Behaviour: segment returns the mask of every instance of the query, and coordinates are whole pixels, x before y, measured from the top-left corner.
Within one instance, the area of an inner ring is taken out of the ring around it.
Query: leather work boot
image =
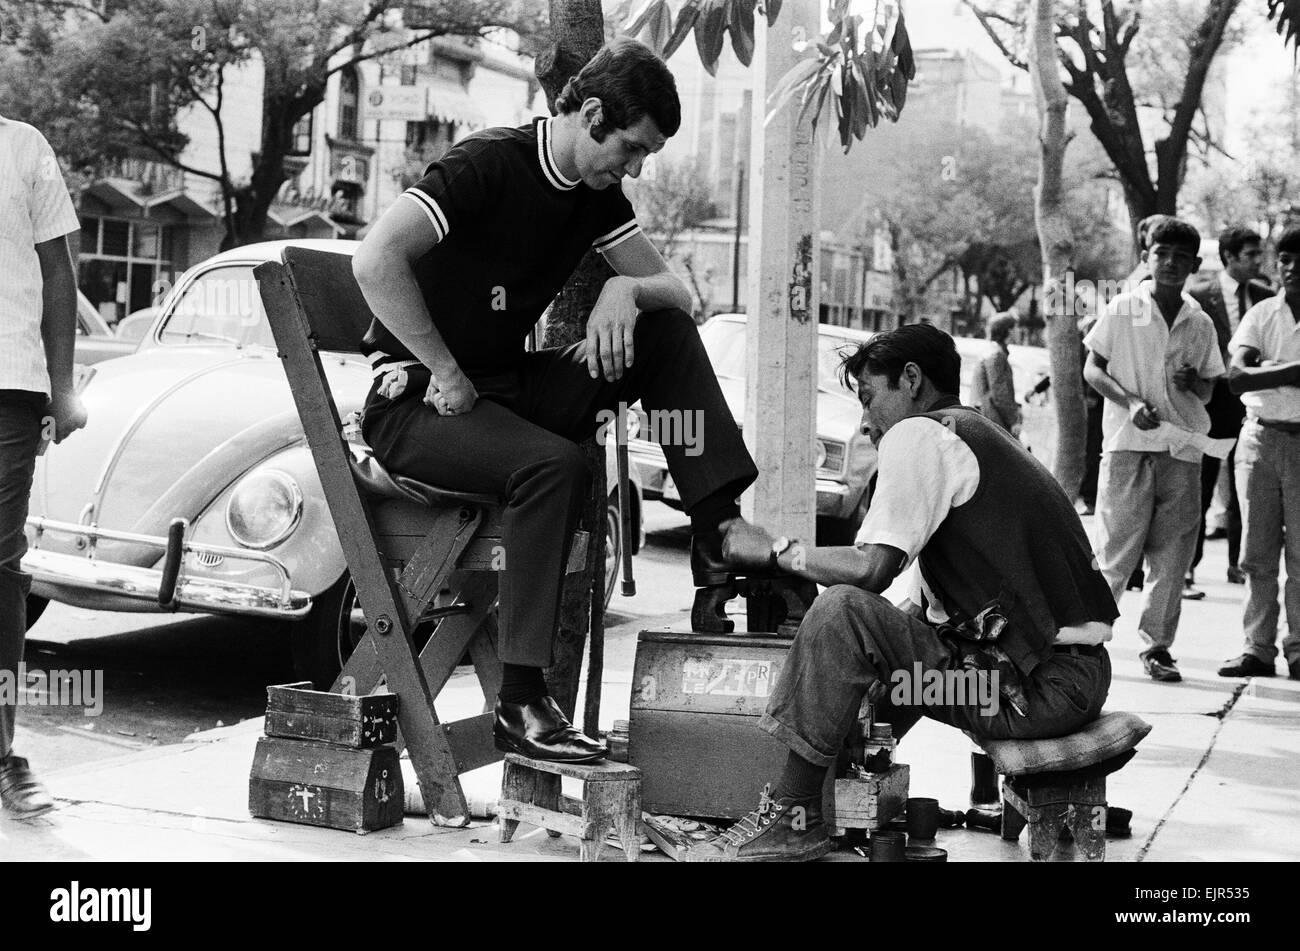
[[[831,851],[831,843],[822,815],[820,799],[799,800],[791,798],[771,799],[770,784],[763,789],[758,809],[743,817],[730,828],[712,840],[694,845],[685,853],[684,860],[690,862],[795,862],[816,860]]]
[[[9,814],[20,819],[32,819],[51,811],[55,804],[47,790],[34,776],[26,759],[12,754],[0,759],[0,802]]]

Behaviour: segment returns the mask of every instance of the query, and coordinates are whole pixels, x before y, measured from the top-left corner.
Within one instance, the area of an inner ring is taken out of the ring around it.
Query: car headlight
[[[819,438],[814,441],[815,464],[814,469],[822,469],[827,459],[827,450],[825,442]]]
[[[281,542],[291,534],[299,522],[303,507],[303,495],[296,481],[285,472],[273,469],[260,469],[243,478],[233,491],[227,506],[226,517],[227,528],[232,538],[243,547],[258,550],[268,549]]]
[[[838,475],[842,473],[844,469],[846,450],[845,444],[837,440],[825,439],[818,439],[815,444],[816,464],[814,468]]]

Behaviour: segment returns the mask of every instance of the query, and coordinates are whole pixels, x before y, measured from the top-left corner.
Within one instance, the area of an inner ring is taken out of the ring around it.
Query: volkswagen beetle
[[[97,610],[197,612],[287,622],[299,675],[327,687],[365,630],[332,521],[265,315],[252,268],[266,260],[278,260],[286,243],[351,254],[357,243],[338,239],[264,242],[223,252],[189,269],[162,301],[155,322],[133,354],[99,362],[82,395],[91,419],[85,430],[39,458],[27,526],[29,549],[21,564],[33,577],[27,623],[34,624],[50,600]],[[371,380],[369,366],[359,355],[322,354],[328,378],[342,418],[360,410]],[[611,491],[606,604],[613,589],[618,558],[616,491]],[[639,483],[633,478],[633,526],[641,525]],[[353,425],[343,430],[361,451],[359,434]],[[611,449],[607,471],[613,486]]]

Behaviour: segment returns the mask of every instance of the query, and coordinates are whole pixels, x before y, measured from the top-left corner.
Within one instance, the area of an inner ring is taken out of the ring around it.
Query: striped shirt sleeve
[[[600,218],[600,234],[592,243],[593,249],[603,254],[608,252],[641,230],[636,220],[633,208],[620,186],[614,185],[599,193],[602,202]]]
[[[498,175],[500,163],[491,144],[477,141],[471,138],[456,144],[443,156],[429,165],[423,178],[413,186],[402,193],[401,197],[415,203],[425,215],[436,232],[438,241],[444,240],[459,223],[472,220],[481,215],[494,194],[499,194],[500,188],[494,185],[494,177]]]
[[[79,230],[80,223],[66,185],[60,166],[50,145],[42,135],[35,133],[33,183],[30,195],[32,238],[34,243],[39,244]]]

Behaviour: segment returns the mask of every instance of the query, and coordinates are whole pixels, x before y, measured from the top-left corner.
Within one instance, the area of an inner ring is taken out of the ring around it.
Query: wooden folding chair
[[[497,571],[504,567],[500,501],[497,496],[451,491],[386,472],[371,455],[356,456],[342,435],[338,413],[320,357],[321,352],[356,353],[372,315],[352,274],[350,257],[341,254],[288,246],[279,262],[266,262],[254,269],[261,295],[367,625],[367,633],[331,688],[332,692],[369,694],[383,681],[399,698],[399,725],[433,822],[465,821],[469,813],[458,775],[503,758],[493,745],[491,712],[441,724],[432,703],[468,649],[485,695],[485,711],[490,711],[501,679],[493,609],[497,599]],[[577,532],[567,565],[570,573],[580,569],[586,555],[587,533]],[[413,633],[418,624],[436,621],[437,626],[417,657]],[[436,606],[436,599],[445,588],[453,594],[453,604]]]

